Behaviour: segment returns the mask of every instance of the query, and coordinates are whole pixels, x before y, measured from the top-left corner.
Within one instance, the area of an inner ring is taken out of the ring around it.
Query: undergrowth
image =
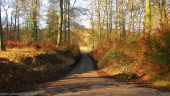
[[[170,31],[168,30],[163,31],[165,32],[160,32],[156,33],[149,38],[145,39],[137,36],[127,36],[126,40],[122,39],[116,39],[118,38],[113,39],[109,39],[103,42],[104,45],[99,47],[95,50],[92,53],[93,57],[98,61],[98,68],[103,70],[108,73],[113,75],[120,74],[135,74],[139,77],[137,78],[151,83],[154,85],[159,86],[170,86]]]

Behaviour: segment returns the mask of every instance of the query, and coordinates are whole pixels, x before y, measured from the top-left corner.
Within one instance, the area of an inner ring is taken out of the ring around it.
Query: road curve
[[[155,89],[148,88],[142,87],[136,84],[129,84],[121,82],[119,82],[111,78],[108,78],[100,77],[97,72],[94,68],[94,65],[90,57],[85,53],[83,53],[81,59],[75,68],[64,78],[60,80],[43,84],[39,85],[37,91],[32,92],[18,93],[4,94],[0,94],[0,96],[3,95],[9,95],[28,96],[170,96],[170,93],[164,93],[159,91]]]

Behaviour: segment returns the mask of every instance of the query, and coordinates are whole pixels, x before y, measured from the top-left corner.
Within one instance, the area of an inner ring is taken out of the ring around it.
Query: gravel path
[[[107,78],[101,77],[98,75],[97,71],[94,70],[94,65],[90,57],[85,53],[84,52],[80,61],[72,72],[69,73],[66,77],[62,79],[57,81],[51,82],[45,84],[39,85],[38,91],[21,93],[1,94],[0,95],[9,95],[28,96],[170,96],[170,93],[164,93],[159,91],[155,89],[148,88],[142,87],[138,85],[134,84],[129,84],[121,82],[117,82],[117,81],[111,78]]]

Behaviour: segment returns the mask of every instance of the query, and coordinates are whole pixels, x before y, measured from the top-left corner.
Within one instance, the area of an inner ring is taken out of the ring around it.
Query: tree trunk
[[[68,0],[64,0],[64,41],[66,44],[67,40],[67,6],[68,2],[67,4]]]
[[[125,41],[126,39],[126,23],[125,25],[126,21],[125,23],[126,17],[125,19],[126,15],[125,17],[126,13],[126,11],[122,6],[122,28],[123,26],[122,31],[122,36]],[[123,0],[122,3],[123,5]]]
[[[110,0],[109,10],[110,14],[109,12],[110,15],[109,20],[109,32],[111,36],[112,28],[112,6],[113,2],[114,1]]]
[[[166,28],[168,24],[167,16],[166,11],[166,0],[162,0],[161,4],[160,13],[161,17],[160,18],[160,22],[161,28],[163,28],[162,30],[163,32],[164,28]]]
[[[151,31],[151,4],[150,0],[146,0],[145,11],[145,37],[150,37]]]
[[[12,37],[12,35],[10,35],[11,34],[13,34],[13,17],[12,16],[13,14],[11,12],[11,15],[10,20],[11,18],[10,23],[10,30],[9,38],[10,40]]]
[[[90,19],[90,23],[92,27],[91,31],[92,33],[92,50],[94,50],[95,44],[95,38],[94,25],[94,16],[93,18],[94,15],[92,10],[91,18]]]
[[[138,34],[140,37],[141,33],[141,28],[142,18],[142,14],[141,12],[139,18],[138,30]]]
[[[102,32],[101,23],[101,19],[100,6],[100,0],[98,0],[97,3],[97,16],[98,20],[97,18],[98,25],[99,35],[99,42],[101,42],[101,32],[102,34],[101,30]]]
[[[133,32],[132,30],[133,33],[133,37],[135,34],[135,20],[136,12],[134,10],[133,14],[132,23],[132,28]]]
[[[2,23],[1,16],[1,11],[2,1],[0,0],[0,51],[5,51],[6,50],[5,47],[3,35]]]
[[[9,28],[8,15],[7,10],[5,10],[6,16],[6,38],[8,41],[9,37]]]
[[[15,12],[14,21],[14,31],[15,37],[14,38],[16,39],[17,27],[17,14],[16,16],[17,12]]]
[[[17,29],[17,40],[20,40],[20,20],[19,22],[20,19],[18,14],[17,22],[18,22],[17,26],[18,24]]]
[[[33,33],[34,41],[37,42],[38,40],[38,31],[37,18],[37,14],[38,8],[37,10],[38,4],[38,0],[34,0],[33,2],[32,0],[32,10],[33,24]]]
[[[68,29],[68,33],[67,31],[68,37],[68,42],[70,43],[71,30],[70,29],[70,0],[68,0],[68,7],[67,12],[68,10],[67,14],[68,14],[67,20],[68,18],[68,23],[67,21],[68,25],[67,23]]]
[[[62,42],[62,38],[63,28],[63,0],[60,0],[60,10],[59,23],[59,29],[58,36],[57,47],[60,47]]]
[[[109,13],[108,10],[109,12],[108,7],[108,3],[109,5],[108,0],[105,0],[106,6],[105,10],[106,18],[106,33],[108,38],[109,36]]]
[[[129,4],[130,10],[130,18],[128,26],[128,32],[129,36],[131,32],[131,28],[133,21],[134,16],[133,18],[134,10],[134,2],[131,0],[129,2],[130,6]]]
[[[116,14],[115,27],[115,32],[117,38],[118,33],[118,29],[119,17],[119,0],[116,0]]]

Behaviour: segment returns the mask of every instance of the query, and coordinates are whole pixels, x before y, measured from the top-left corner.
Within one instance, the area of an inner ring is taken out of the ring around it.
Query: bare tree
[[[2,26],[2,22],[1,15],[2,9],[1,11],[2,4],[2,0],[0,0],[0,51],[5,51],[6,50],[4,42],[4,36]]]
[[[63,0],[60,0],[60,10],[59,23],[59,29],[57,41],[57,47],[60,47],[62,42],[62,38],[63,28]]]

